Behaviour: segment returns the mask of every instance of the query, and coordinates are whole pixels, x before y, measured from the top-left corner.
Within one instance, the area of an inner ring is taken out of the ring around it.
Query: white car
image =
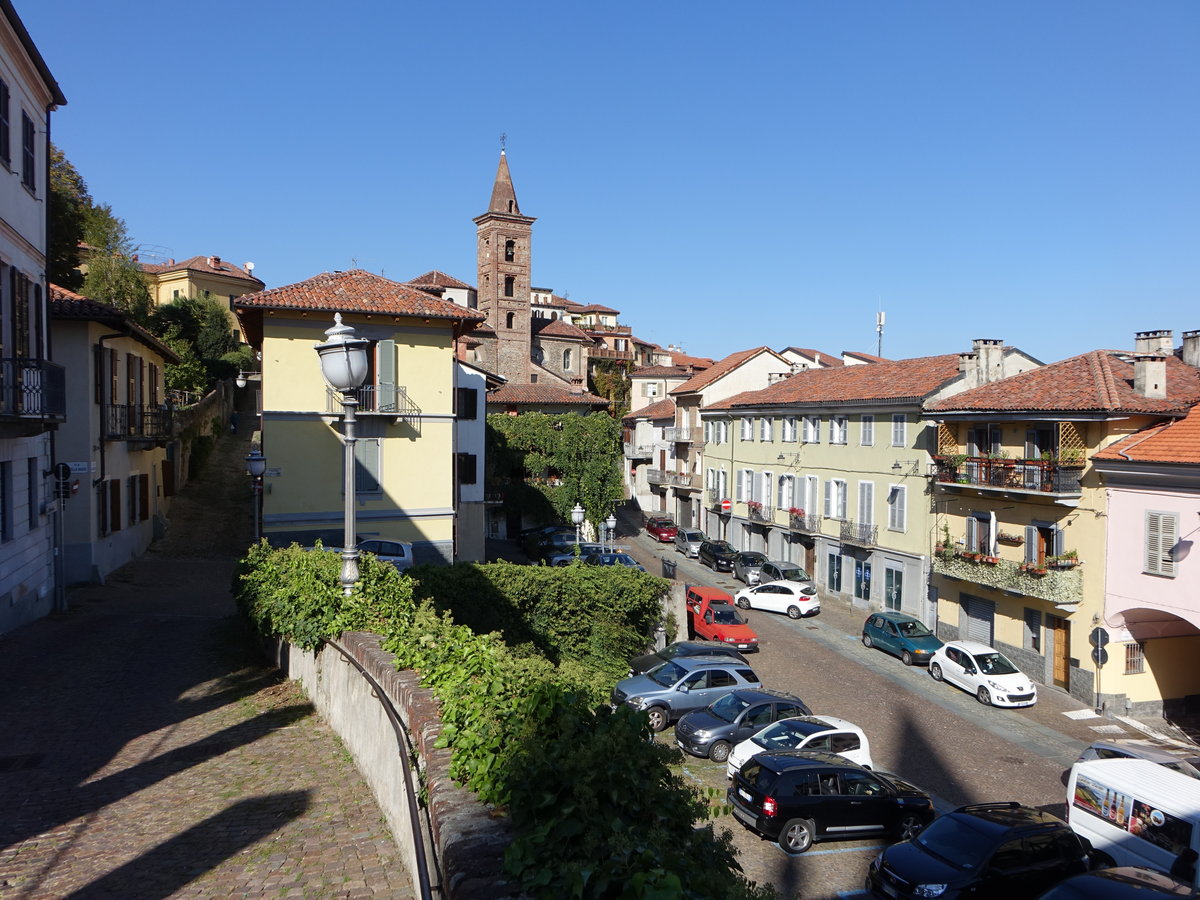
[[[777,612],[782,612],[794,619],[819,613],[821,608],[820,600],[813,585],[791,581],[776,581],[745,588],[737,593],[734,599],[737,606],[743,609],[760,609]]]
[[[836,753],[867,768],[874,768],[868,740],[861,728],[843,719],[825,715],[797,717],[784,719],[767,726],[749,738],[739,743],[731,750],[727,762],[727,777],[731,778],[751,757],[760,752],[798,749]]]
[[[368,552],[377,556],[381,562],[390,563],[400,571],[405,571],[413,565],[413,546],[411,542],[377,539],[360,540],[358,547],[360,552]]]
[[[945,681],[974,694],[980,703],[1003,707],[1026,707],[1036,704],[1037,696],[1035,684],[1000,652],[985,644],[971,641],[950,641],[934,652],[929,664],[929,674],[937,681]]]

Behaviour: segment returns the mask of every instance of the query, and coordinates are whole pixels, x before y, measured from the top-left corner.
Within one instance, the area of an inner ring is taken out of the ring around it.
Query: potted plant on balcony
[[[1048,569],[1044,566],[1033,563],[1029,563],[1026,572],[1031,575],[1040,577],[1048,574]]]
[[[748,509],[752,514],[761,513],[762,507],[762,503],[759,501],[751,500],[747,502]]]
[[[1069,550],[1060,555],[1050,557],[1046,560],[1052,567],[1062,569],[1071,568],[1079,564],[1078,554],[1076,550]]]
[[[997,535],[997,541],[1003,544],[1013,546],[1021,546],[1024,542],[1023,536],[1016,534],[1012,534],[1001,531]]]
[[[981,557],[983,563],[990,565],[998,565],[999,561],[999,557],[987,555]]]

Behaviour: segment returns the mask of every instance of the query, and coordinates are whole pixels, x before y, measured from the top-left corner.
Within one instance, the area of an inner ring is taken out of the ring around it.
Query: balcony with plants
[[[964,454],[947,454],[934,456],[934,469],[935,481],[940,489],[958,485],[997,490],[1048,493],[1056,495],[1079,496],[1081,492],[1080,480],[1085,464],[1083,451],[1064,451],[1059,454],[1043,453],[1039,459],[1012,458],[1003,452],[981,456],[968,456]]]
[[[953,579],[1048,601],[1060,609],[1071,612],[1082,599],[1082,574],[1077,552],[1072,549],[1058,556],[1048,556],[1043,562],[1015,561],[966,547],[962,542],[952,543],[946,528],[942,537],[935,545],[932,563],[934,573]]]
[[[821,529],[822,516],[808,513],[804,508],[792,507],[788,509],[789,517],[789,526],[792,530],[807,533],[819,533]]]
[[[748,516],[749,520],[767,523],[773,523],[775,510],[773,506],[767,505],[759,501],[752,500],[747,502]]]

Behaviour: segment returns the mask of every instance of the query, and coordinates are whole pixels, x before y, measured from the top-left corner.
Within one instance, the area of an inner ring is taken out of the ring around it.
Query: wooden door
[[[1057,686],[1064,688],[1069,688],[1069,623],[1062,617],[1046,615],[1047,628],[1052,634],[1052,648],[1053,656],[1052,673],[1053,683]]]

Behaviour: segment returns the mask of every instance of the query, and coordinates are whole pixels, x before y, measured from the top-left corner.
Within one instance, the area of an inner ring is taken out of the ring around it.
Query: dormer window
[[[505,276],[504,283],[504,296],[509,297],[514,297],[515,280],[514,276],[508,275],[510,276]]]
[[[505,261],[512,262],[515,258],[515,241],[511,240],[507,240],[505,243],[504,254]]]

